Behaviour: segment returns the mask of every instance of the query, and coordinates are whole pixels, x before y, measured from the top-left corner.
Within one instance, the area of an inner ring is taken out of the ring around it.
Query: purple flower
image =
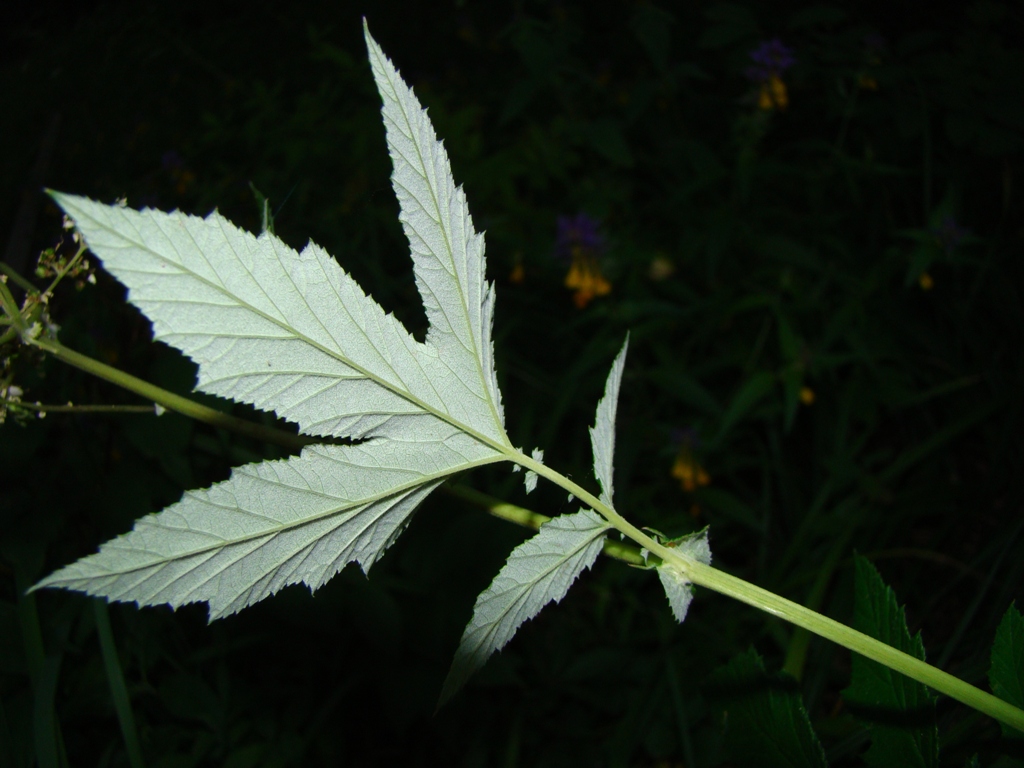
[[[180,169],[184,164],[181,156],[176,150],[169,150],[164,152],[161,159],[161,163],[164,170],[173,171]]]
[[[599,222],[583,212],[574,217],[562,216],[557,217],[556,244],[556,255],[565,260],[570,260],[582,251],[591,255],[598,255],[603,251],[605,244],[605,238],[599,233]]]
[[[745,76],[753,82],[762,83],[769,81],[773,77],[779,78],[783,72],[795,64],[796,60],[792,51],[777,38],[762,42],[750,51],[749,55],[754,64],[744,71]]]
[[[670,428],[670,440],[673,445],[683,449],[697,449],[701,447],[701,441],[697,429],[691,425],[684,428],[674,427]]]
[[[944,250],[947,255],[952,253],[958,245],[962,243],[965,238],[971,234],[970,231],[958,224],[952,215],[947,214],[942,217],[939,223],[931,228],[932,233],[938,242],[939,246]]]
[[[886,42],[884,37],[876,32],[867,33],[863,38],[863,43],[868,54],[872,56],[877,56],[884,52],[886,46]]]

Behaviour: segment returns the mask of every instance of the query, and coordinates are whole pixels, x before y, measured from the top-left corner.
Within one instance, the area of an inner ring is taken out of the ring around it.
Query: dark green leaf
[[[853,715],[869,724],[871,731],[871,745],[864,757],[866,764],[874,766],[938,766],[938,735],[935,720],[935,701],[926,687],[878,663],[855,654],[852,658],[852,683],[842,694]],[[926,657],[920,634],[911,638],[906,623],[904,612],[891,589],[885,585],[875,567],[865,558],[858,556],[855,561],[856,573],[854,628],[922,660]]]
[[[733,425],[737,422],[763,398],[771,391],[774,385],[774,377],[766,371],[759,371],[751,376],[739,389],[729,406],[727,411],[722,420],[719,431],[718,440],[725,436]]]
[[[763,767],[798,768],[802,766],[827,766],[825,754],[812,728],[795,681],[789,675],[768,675],[757,652],[751,649],[734,658],[710,676],[709,695],[723,713],[726,730],[725,743],[732,759],[739,765],[755,765]]]
[[[1015,606],[1011,604],[1004,616],[997,630],[992,650],[989,680],[993,693],[1000,698],[1020,708],[1024,708],[1024,618]],[[1003,736],[1020,739],[1024,737],[1021,733],[1002,723]]]

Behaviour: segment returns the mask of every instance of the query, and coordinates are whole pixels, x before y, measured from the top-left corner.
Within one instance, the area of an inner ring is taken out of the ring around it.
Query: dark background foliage
[[[312,237],[417,334],[425,328],[397,215],[376,92],[365,60],[361,16],[427,107],[488,243],[489,270],[498,287],[495,342],[510,435],[517,445],[544,447],[549,464],[593,488],[587,431],[610,364],[627,331],[632,335],[619,415],[616,505],[633,521],[676,535],[709,525],[716,565],[844,621],[852,619],[852,552],[868,555],[896,592],[933,663],[982,686],[996,623],[1022,589],[1022,441],[1024,53],[1019,3],[972,1],[940,15],[931,5],[671,2],[183,3],[25,4],[6,26],[0,58],[0,233],[10,238],[5,260],[30,275],[36,254],[59,239],[61,218],[40,187],[203,214],[214,208],[251,230],[260,226],[250,182],[272,201],[278,234],[298,248]],[[706,683],[710,671],[754,646],[770,668],[792,672],[833,765],[857,765],[867,737],[838,694],[849,682],[850,654],[815,639],[804,653],[790,626],[705,591],[678,627],[653,576],[604,560],[563,601],[528,624],[453,702],[434,714],[437,693],[475,597],[526,533],[438,492],[368,580],[351,567],[316,594],[297,588],[210,626],[200,605],[179,611],[112,606],[113,626],[148,765],[718,765],[729,756],[724,724]],[[25,661],[34,625],[54,675],[53,704],[71,765],[127,765],[87,599],[54,591],[23,598],[24,588],[193,489],[224,479],[235,464],[283,455],[279,450],[174,416],[76,414],[14,419],[0,427],[0,677],[2,758],[19,767],[32,759],[33,696]],[[100,271],[96,286],[60,291],[51,308],[65,344],[182,394],[192,390],[194,367],[174,350],[151,342],[148,322],[123,300],[123,288]],[[22,351],[13,360],[15,380],[32,402],[88,404],[138,403],[112,386]],[[580,307],[564,284],[570,262],[556,250],[557,218],[583,213],[597,223],[604,245],[594,256],[612,291]],[[976,751],[987,765],[1000,751],[997,726],[957,705],[939,702],[944,764],[959,765]],[[782,75],[788,104],[760,107],[760,84],[744,76],[756,46],[778,37],[797,60]],[[478,489],[526,505],[519,477],[499,468],[462,479]],[[543,484],[527,505],[550,516],[575,508]],[[200,396],[217,407],[271,423],[269,416]]]

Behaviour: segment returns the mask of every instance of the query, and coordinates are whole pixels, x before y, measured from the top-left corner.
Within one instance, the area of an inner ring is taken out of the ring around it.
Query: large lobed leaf
[[[384,102],[383,112],[395,171],[393,177],[430,326],[425,344],[416,341],[394,317],[385,313],[324,250],[311,243],[299,254],[268,232],[257,237],[234,226],[215,212],[206,217],[105,205],[80,197],[53,193],[105,267],[129,288],[128,298],[152,321],[155,337],[187,353],[199,366],[197,389],[277,412],[309,434],[366,440],[358,445],[309,447],[297,458],[239,468],[227,482],[187,494],[179,503],[139,521],[132,532],[102,546],[99,552],[48,576],[35,587],[58,586],[142,604],[209,602],[211,619],[230,614],[294,582],[317,588],[350,561],[366,570],[395,539],[419,501],[453,473],[506,458],[510,453],[490,348],[494,290],[486,283],[482,236],[474,232],[462,191],[454,186],[447,157],[419,103],[366,31],[372,69]]]

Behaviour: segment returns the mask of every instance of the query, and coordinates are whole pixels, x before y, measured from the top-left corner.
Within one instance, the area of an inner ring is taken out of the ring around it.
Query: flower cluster
[[[570,264],[564,283],[566,287],[574,291],[574,301],[577,307],[583,309],[593,298],[607,295],[611,290],[611,284],[602,273],[599,260],[605,249],[605,240],[599,231],[597,221],[586,214],[581,213],[574,217],[557,217],[556,254],[562,259]]]
[[[793,52],[778,39],[774,38],[763,42],[750,51],[750,57],[753,63],[743,72],[749,80],[759,86],[758,99],[758,107],[763,110],[785,109],[788,104],[788,92],[782,77],[783,73],[797,62]]]

